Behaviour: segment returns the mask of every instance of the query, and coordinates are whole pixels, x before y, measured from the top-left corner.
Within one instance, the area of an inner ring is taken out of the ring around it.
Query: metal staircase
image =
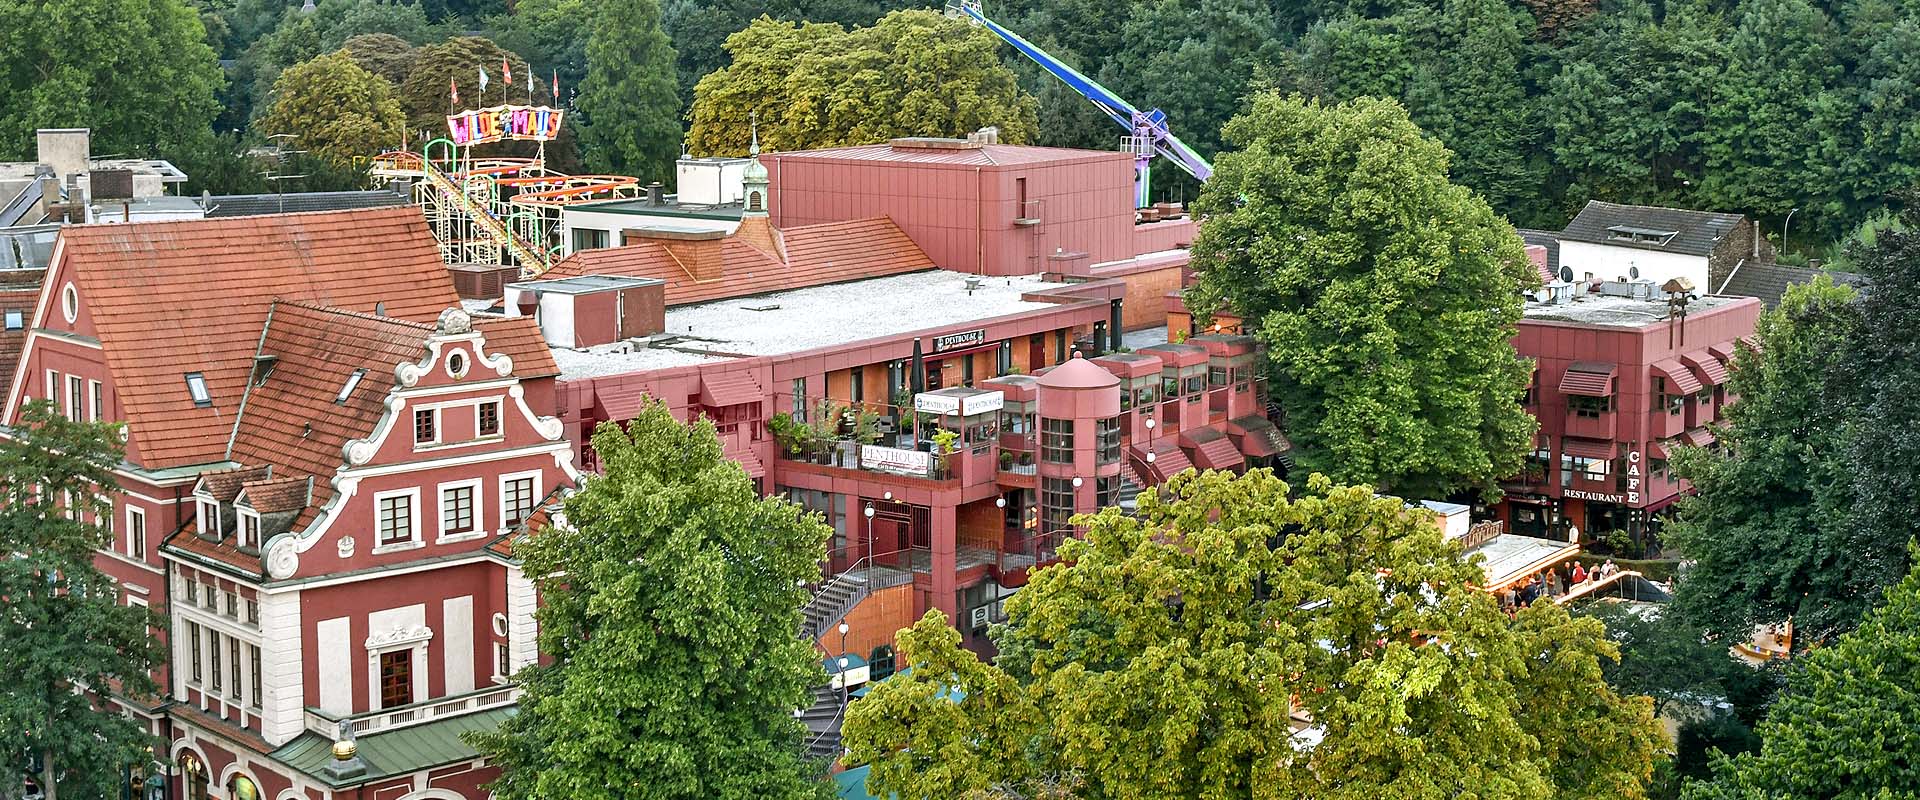
[[[811,758],[830,759],[838,758],[842,751],[841,727],[843,722],[844,710],[841,691],[828,684],[815,688],[815,703],[811,706],[796,712],[796,716],[806,728],[808,732],[804,752]]]
[[[505,250],[519,267],[523,278],[536,277],[552,266],[545,254],[514,231],[487,207],[497,188],[492,187],[487,179],[469,177],[466,189],[424,158],[420,164],[426,182],[422,188],[436,193],[438,201],[454,205],[468,221],[485,234],[490,245]],[[447,250],[451,243],[443,239],[442,250]]]

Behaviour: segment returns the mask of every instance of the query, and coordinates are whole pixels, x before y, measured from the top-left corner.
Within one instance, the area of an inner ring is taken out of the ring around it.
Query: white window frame
[[[473,406],[474,420],[474,430],[476,439],[493,440],[504,438],[505,420],[505,404],[499,399],[477,401]],[[482,409],[491,405],[495,410],[495,431],[490,434],[481,430],[481,413]]]
[[[125,544],[127,555],[135,560],[145,563],[147,559],[145,542],[146,534],[146,515],[144,510],[128,503],[126,507],[126,529],[127,535]],[[136,543],[136,534],[139,539]]]
[[[44,383],[45,399],[53,405],[56,412],[64,414],[65,409],[60,400],[60,391],[62,380],[60,373],[56,370],[46,369],[44,373]]]
[[[435,447],[441,445],[444,441],[441,407],[433,407],[417,407],[413,409],[413,415],[408,416],[409,428],[409,435],[413,440],[414,449],[422,449]],[[433,439],[426,441],[419,440],[417,434],[417,416],[421,413],[431,413],[433,421]]]
[[[385,709],[381,697],[382,681],[380,661],[384,654],[404,651],[409,653],[412,702],[408,705],[416,705],[431,700],[427,653],[432,637],[431,631],[426,631],[424,636],[366,648],[368,657],[368,700],[370,709],[376,711]]]
[[[101,381],[95,380],[88,380],[88,389],[89,421],[99,422],[103,417],[104,405],[103,387]]]
[[[511,650],[509,641],[494,641],[492,645],[491,680],[497,683],[505,683],[510,679],[511,669]],[[510,670],[503,674],[500,667],[504,662]]]
[[[436,543],[442,543],[467,540],[485,535],[484,483],[482,479],[474,478],[441,483],[436,486],[437,532]],[[470,530],[450,533],[446,526],[446,506],[449,490],[467,487],[471,491],[472,513],[472,526]]]
[[[66,402],[68,418],[74,421],[85,421],[86,404],[84,395],[85,385],[85,380],[82,376],[69,374],[65,376],[67,397]]]
[[[376,492],[373,497],[373,546],[371,553],[376,555],[423,547],[425,542],[420,525],[421,492],[418,486],[404,489]],[[409,519],[411,539],[404,541],[384,544],[380,528],[381,504],[384,500],[404,496],[409,498]]]
[[[499,475],[497,490],[499,500],[500,524],[499,530],[504,532],[517,522],[509,522],[507,518],[508,508],[508,485],[515,480],[532,478],[531,504],[527,510],[528,517],[538,508],[538,504],[543,495],[542,481],[544,473],[538,470]]]
[[[259,514],[253,510],[236,507],[236,521],[235,544],[239,547],[259,548],[261,544],[259,540],[261,533],[261,519]],[[248,522],[252,522],[252,540],[248,538]]]
[[[204,535],[210,533],[217,540],[222,537],[221,522],[218,501],[206,496],[196,496],[196,522],[200,532]]]

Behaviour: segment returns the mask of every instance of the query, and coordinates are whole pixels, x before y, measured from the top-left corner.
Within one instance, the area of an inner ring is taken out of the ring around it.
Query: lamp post
[[[1781,250],[1783,251],[1787,250],[1790,227],[1792,217],[1799,209],[1796,207],[1791,209],[1783,224],[1783,232]]]
[[[849,667],[849,659],[843,654],[839,659],[839,681],[842,692],[842,705],[843,713],[850,701],[850,694],[848,685],[847,674]]]

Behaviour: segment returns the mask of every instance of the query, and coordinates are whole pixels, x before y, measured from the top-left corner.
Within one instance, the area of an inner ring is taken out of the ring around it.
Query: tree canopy
[[[935,611],[900,636],[908,672],[879,683],[849,711],[845,732],[850,762],[872,764],[868,791],[909,800],[1053,795],[1117,798],[1379,798],[1383,797],[1590,798],[1643,796],[1660,736],[1645,699],[1620,697],[1606,686],[1600,669],[1617,652],[1598,624],[1543,601],[1509,621],[1487,594],[1469,585],[1484,580],[1478,567],[1442,538],[1431,516],[1363,487],[1337,487],[1315,475],[1300,498],[1265,469],[1244,475],[1186,472],[1141,498],[1134,518],[1113,509],[1076,519],[1088,533],[1062,546],[1063,564],[1043,569],[1009,603],[1009,622],[993,631],[1003,655],[992,665],[959,648],[959,636]]]
[[[580,140],[595,171],[634,175],[643,180],[670,180],[681,142],[678,95],[675,84],[674,51],[660,27],[660,8],[657,0],[595,0],[586,7],[592,29],[586,44],[587,74],[578,103],[585,120]]]
[[[1776,624],[1792,616],[1807,642],[1853,625],[1892,576],[1870,563],[1874,552],[1904,545],[1861,537],[1848,520],[1854,505],[1852,471],[1846,460],[1846,432],[1851,386],[1838,378],[1859,326],[1853,290],[1822,277],[1811,284],[1791,287],[1778,307],[1763,314],[1757,326],[1759,349],[1738,352],[1728,390],[1741,400],[1728,406],[1719,450],[1684,449],[1674,454],[1674,471],[1693,485],[1695,496],[1682,500],[1677,517],[1664,530],[1663,539],[1694,562],[1676,590],[1679,610],[1711,633],[1740,641],[1758,624]]]
[[[892,12],[871,27],[846,29],[834,24],[790,24],[763,17],[726,40],[733,62],[701,79],[695,90],[688,141],[693,152],[711,155],[743,155],[748,151],[751,118],[757,113],[762,146],[775,150],[797,150],[881,142],[899,136],[960,136],[986,126],[998,126],[1003,143],[1026,143],[1036,136],[1035,101],[1019,89],[1013,73],[997,60],[992,34],[929,12]]]
[[[142,768],[152,759],[155,742],[141,723],[109,706],[106,691],[147,702],[158,689],[150,674],[164,652],[149,632],[161,623],[146,607],[120,604],[121,583],[94,566],[95,550],[114,547],[110,525],[115,510],[102,488],[116,485],[111,469],[122,459],[117,425],[68,421],[46,400],[25,403],[19,422],[0,442],[0,464],[6,464],[6,485],[0,491],[0,562],[0,597],[7,599],[0,617],[0,673],[7,676],[8,690],[0,695],[0,777],[16,781],[16,770],[33,756],[43,768],[38,780],[47,797],[99,798],[116,795],[126,767]]]
[[[785,499],[762,497],[738,464],[724,457],[711,420],[684,426],[660,403],[650,403],[625,427],[602,425],[592,439],[605,471],[567,500],[561,521],[516,542],[514,549],[540,593],[538,648],[552,662],[525,668],[513,676],[525,687],[517,715],[474,743],[503,772],[490,789],[499,798],[717,798],[723,800],[791,800],[820,797],[825,788],[801,752],[802,727],[792,713],[812,700],[811,688],[826,681],[811,644],[797,636],[806,594],[799,582],[817,578],[831,528]]]
[[[341,167],[384,150],[399,148],[407,142],[405,120],[388,81],[361,68],[348,53],[341,51],[304,62],[284,71],[274,85],[273,102],[260,122],[261,128],[277,133],[293,133],[300,147]]]
[[[224,82],[197,13],[178,0],[66,0],[50,3],[33,0],[0,0],[0,160],[33,160],[37,128],[90,127],[93,152],[134,154],[166,158],[179,151],[205,146],[219,108],[214,95]]]
[[[1518,288],[1539,281],[1514,231],[1471,191],[1448,181],[1449,152],[1410,123],[1405,111],[1391,101],[1365,99],[1334,105],[1267,94],[1227,126],[1226,137],[1239,150],[1222,156],[1194,211],[1207,219],[1192,247],[1199,282],[1187,292],[1188,305],[1203,315],[1227,309],[1244,317],[1271,360],[1270,395],[1284,406],[1299,467],[1409,497],[1439,498],[1464,490],[1493,491],[1497,481],[1519,472],[1536,423],[1519,405],[1531,373],[1510,344],[1522,311]]]
[[[1890,800],[1920,796],[1920,765],[1912,757],[1920,748],[1920,697],[1914,690],[1920,683],[1920,588],[1920,570],[1893,586],[1860,626],[1830,645],[1802,655],[1785,691],[1759,727],[1762,749],[1716,764],[1713,780],[1690,785],[1683,796],[1688,800],[1782,800],[1817,797],[1838,800]]]
[[[396,89],[404,81],[418,54],[413,44],[395,35],[383,33],[367,33],[353,36],[344,41],[341,48],[361,68],[390,82]]]

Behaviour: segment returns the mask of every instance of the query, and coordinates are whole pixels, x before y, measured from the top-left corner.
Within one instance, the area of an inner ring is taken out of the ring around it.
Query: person
[[[1599,576],[1603,578],[1610,577],[1618,572],[1618,567],[1608,558],[1602,564],[1599,571]]]
[[[1552,569],[1548,569],[1546,576],[1547,589],[1550,595],[1557,596],[1564,593],[1565,589],[1565,585],[1558,570]]]
[[[1585,583],[1588,577],[1583,564],[1574,563],[1572,568],[1571,579],[1572,584],[1577,585]]]

